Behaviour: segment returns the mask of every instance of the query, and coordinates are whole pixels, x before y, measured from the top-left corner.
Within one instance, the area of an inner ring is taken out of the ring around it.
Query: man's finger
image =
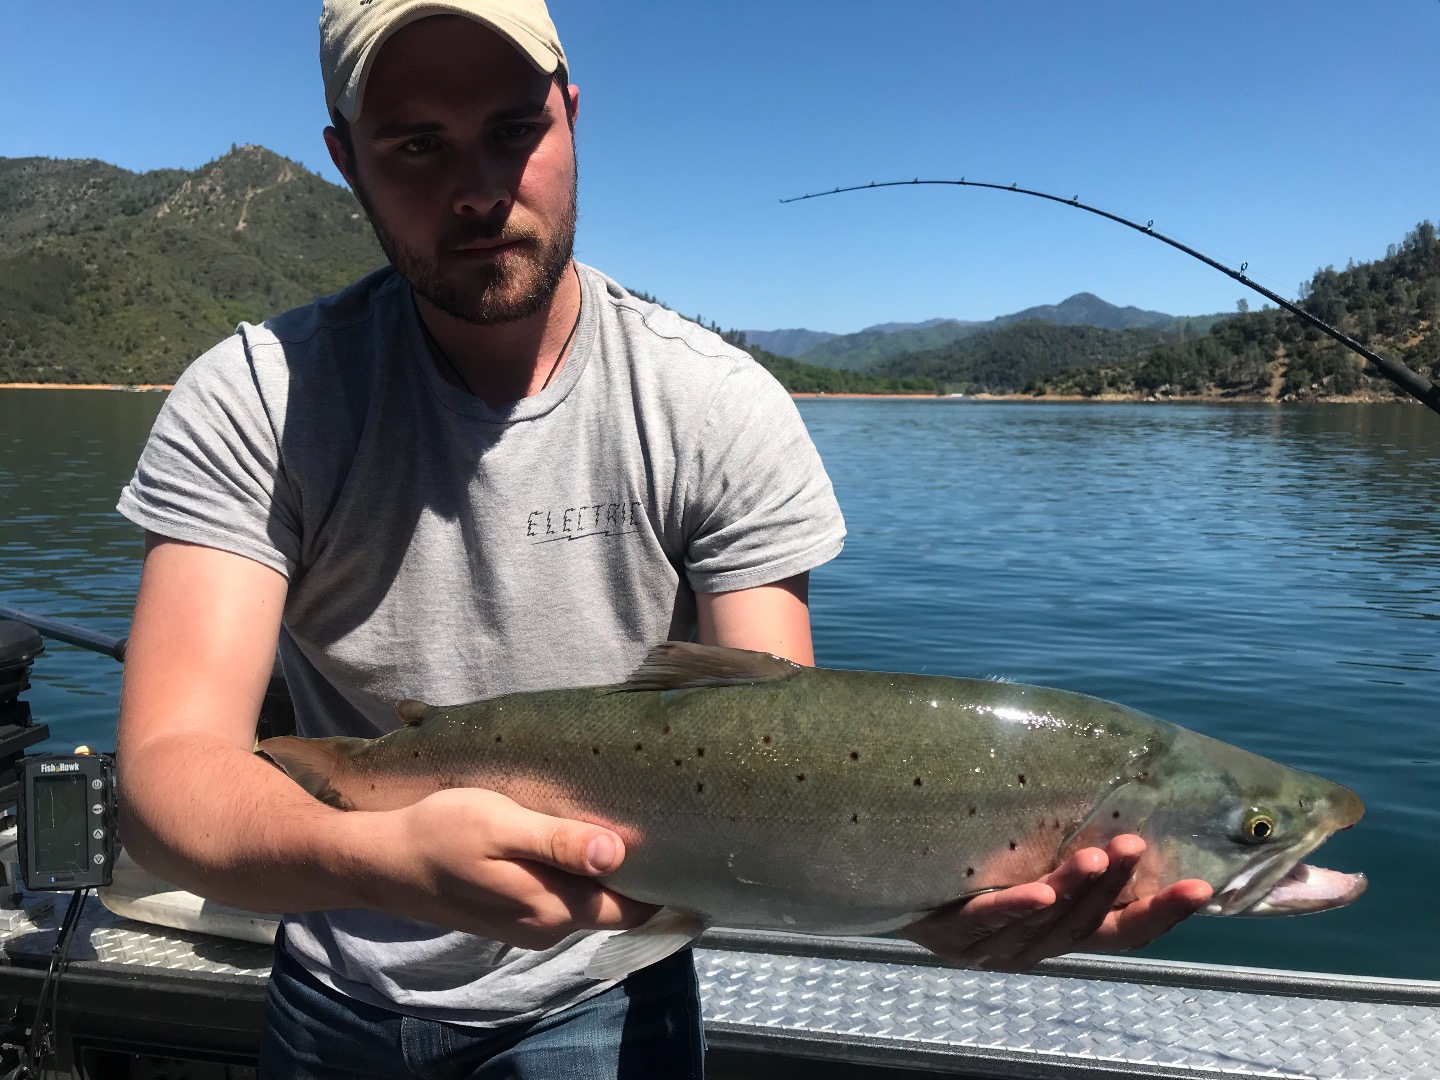
[[[1057,935],[1057,926],[1069,925],[1078,904],[1098,908],[1100,920],[1123,884],[1114,887],[1106,853],[1097,849],[1087,849],[1042,880],[1053,888],[1057,898],[1054,904],[999,931],[975,947],[974,966],[1004,971],[1025,970],[1038,959],[1057,951],[1052,944]]]
[[[624,841],[614,832],[594,824],[537,813],[512,803],[503,811],[504,823],[494,836],[500,857],[534,861],[577,875],[589,877],[610,873],[619,867],[625,856]]]
[[[1181,881],[1142,901],[1129,905],[1113,914],[1095,938],[1091,947],[1117,951],[1136,949],[1148,944],[1203,907],[1211,897],[1213,890],[1206,882],[1197,879]]]
[[[967,950],[1017,922],[1046,909],[1054,902],[1055,892],[1041,882],[1028,884],[978,895],[959,905],[948,907],[902,930],[902,934],[935,953],[959,964],[970,965],[972,961]]]
[[[645,904],[620,895],[597,883],[532,860],[522,860],[500,864],[507,881],[506,891],[527,896],[542,917],[571,923],[589,929],[626,929],[640,925],[658,910],[654,905]]]
[[[1121,837],[1111,842],[1106,851],[1108,866],[1102,874],[1094,877],[1067,899],[1056,906],[1055,915],[1042,933],[1036,934],[1010,957],[1006,970],[1028,970],[1041,960],[1080,948],[1101,930],[1117,900],[1127,885],[1144,849],[1144,843],[1137,837]]]

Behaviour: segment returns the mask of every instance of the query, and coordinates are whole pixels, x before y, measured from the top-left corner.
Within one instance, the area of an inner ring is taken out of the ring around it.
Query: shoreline
[[[845,400],[1015,403],[1174,404],[1194,403],[1223,405],[1230,404],[1275,405],[1322,404],[1419,404],[1410,398],[1379,398],[1371,396],[1337,396],[1290,401],[1258,396],[1223,397],[1202,395],[1161,397],[1130,395],[1105,395],[1089,397],[1081,395],[977,394],[954,395],[836,392],[790,392],[793,400]],[[77,390],[133,392],[169,392],[174,384],[130,384],[13,382],[0,384],[0,390]]]
[[[1228,405],[1233,404],[1266,405],[1357,404],[1419,404],[1415,399],[1358,395],[1320,397],[1301,400],[1284,400],[1262,396],[1168,395],[1164,397],[1132,395],[1049,395],[980,393],[960,395],[793,392],[789,396],[795,400],[910,400],[944,402],[1126,404],[1152,405],[1185,404]]]
[[[80,384],[58,383],[17,382],[13,383],[0,383],[0,390],[18,389],[69,390],[105,390],[135,392],[168,391],[173,389],[173,384],[111,384],[89,383]]]

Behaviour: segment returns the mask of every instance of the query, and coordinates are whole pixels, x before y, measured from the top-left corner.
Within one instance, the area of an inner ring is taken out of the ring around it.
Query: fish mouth
[[[1363,873],[1348,874],[1298,862],[1276,881],[1268,892],[1242,913],[1249,916],[1293,915],[1328,910],[1349,904],[1366,891],[1368,880]]]
[[[1200,912],[1207,914],[1225,916],[1272,916],[1300,914],[1340,907],[1353,901],[1365,891],[1368,881],[1363,873],[1349,874],[1305,864],[1302,860],[1329,838],[1333,830],[1325,830],[1319,837],[1308,843],[1280,851],[1244,869],[1222,888]]]

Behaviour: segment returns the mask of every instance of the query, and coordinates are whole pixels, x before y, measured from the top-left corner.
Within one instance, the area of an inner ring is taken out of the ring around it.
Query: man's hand
[[[1120,908],[1114,907],[1145,849],[1145,840],[1131,834],[1113,838],[1105,849],[1084,848],[1039,881],[977,896],[960,907],[946,909],[901,931],[903,935],[962,967],[1014,972],[1027,970],[1043,959],[1076,950],[1128,950],[1146,945],[1203,906],[1212,896],[1210,885],[1200,880],[1182,880],[1153,895]]]
[[[388,843],[399,860],[388,864],[377,895],[366,896],[366,904],[529,949],[547,948],[579,929],[623,929],[641,925],[657,908],[617,895],[590,879],[617,869],[625,855],[622,838],[602,826],[536,813],[491,790],[459,788],[441,791],[405,808],[373,815],[381,843]],[[393,893],[398,879],[405,888]]]

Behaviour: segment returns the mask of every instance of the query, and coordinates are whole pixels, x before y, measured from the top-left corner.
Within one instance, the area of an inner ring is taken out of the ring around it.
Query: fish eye
[[[1264,841],[1270,838],[1275,830],[1274,820],[1266,814],[1261,813],[1250,816],[1245,822],[1244,831],[1247,838],[1257,841]]]

